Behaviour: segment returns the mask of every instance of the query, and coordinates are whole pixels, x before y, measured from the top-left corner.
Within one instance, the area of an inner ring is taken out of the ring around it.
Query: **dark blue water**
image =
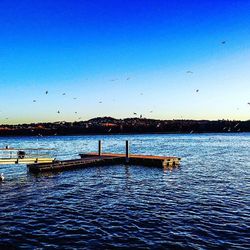
[[[61,249],[109,249],[113,248],[146,249],[250,249],[250,133],[241,134],[163,135],[100,136],[24,138],[0,138],[0,147],[7,145],[18,147],[53,147],[58,149],[52,153],[60,158],[75,158],[79,152],[86,152],[96,150],[98,139],[104,139],[104,151],[123,152],[124,148],[124,140],[130,139],[132,153],[163,155],[174,155],[182,157],[181,167],[174,169],[164,169],[155,167],[131,166],[120,165],[116,166],[92,167],[78,170],[35,176],[27,172],[26,166],[20,165],[0,166],[0,172],[4,173],[6,179],[0,186],[0,248],[13,247],[32,249],[54,248]]]

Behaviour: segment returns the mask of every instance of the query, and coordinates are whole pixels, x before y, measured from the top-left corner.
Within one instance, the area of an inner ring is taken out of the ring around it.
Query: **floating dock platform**
[[[101,143],[99,140],[98,153],[85,153],[79,154],[80,159],[67,160],[55,160],[49,163],[36,163],[27,165],[30,172],[36,173],[48,171],[56,171],[67,170],[86,167],[93,166],[103,166],[120,164],[137,165],[151,166],[168,167],[174,167],[179,166],[181,158],[175,157],[164,156],[142,155],[137,155],[129,154],[129,145],[127,140],[126,143],[126,154],[101,153]]]

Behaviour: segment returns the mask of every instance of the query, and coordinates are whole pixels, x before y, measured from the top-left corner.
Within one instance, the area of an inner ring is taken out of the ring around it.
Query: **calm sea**
[[[96,151],[98,139],[103,140],[103,150],[110,152],[124,152],[125,140],[130,140],[131,153],[163,155],[173,155],[183,158],[179,168],[166,170],[157,167],[129,166],[119,165],[115,166],[93,167],[51,174],[47,173],[36,176],[28,173],[25,165],[0,165],[0,173],[4,173],[5,181],[0,184],[0,249],[10,248],[39,249],[111,249],[115,248],[144,249],[250,249],[250,133],[238,134],[199,134],[177,135],[114,135],[104,136],[28,137],[0,138],[0,148],[8,145],[15,147],[44,147],[57,149],[49,153],[60,159],[76,158],[80,152]]]

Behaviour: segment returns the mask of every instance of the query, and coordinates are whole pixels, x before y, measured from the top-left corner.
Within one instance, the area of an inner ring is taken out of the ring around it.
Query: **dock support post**
[[[101,156],[102,147],[101,142],[101,140],[99,140],[98,143],[98,156]]]
[[[126,163],[129,163],[129,142],[130,141],[126,140]]]

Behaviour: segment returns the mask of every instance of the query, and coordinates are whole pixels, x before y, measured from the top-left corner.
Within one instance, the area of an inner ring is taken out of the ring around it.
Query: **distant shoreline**
[[[250,132],[250,120],[246,121],[224,120],[213,121],[205,120],[158,120],[142,118],[135,118],[117,119],[110,117],[99,117],[87,121],[69,122],[61,121],[63,122],[45,123],[37,123],[13,125],[0,125],[0,137],[15,136],[53,136],[58,135],[63,136],[94,135],[109,135],[144,134],[186,134],[217,133],[231,133]]]
[[[43,123],[36,123],[13,125],[0,125],[0,137],[13,136],[50,136],[63,135],[67,136],[72,135],[110,135],[143,134],[181,134],[204,133],[229,133],[250,132],[250,120],[246,121],[240,121],[220,120],[216,121],[202,120],[158,120],[142,118],[135,118],[117,119],[110,117],[98,117],[87,121],[71,122],[61,121],[63,122]]]

